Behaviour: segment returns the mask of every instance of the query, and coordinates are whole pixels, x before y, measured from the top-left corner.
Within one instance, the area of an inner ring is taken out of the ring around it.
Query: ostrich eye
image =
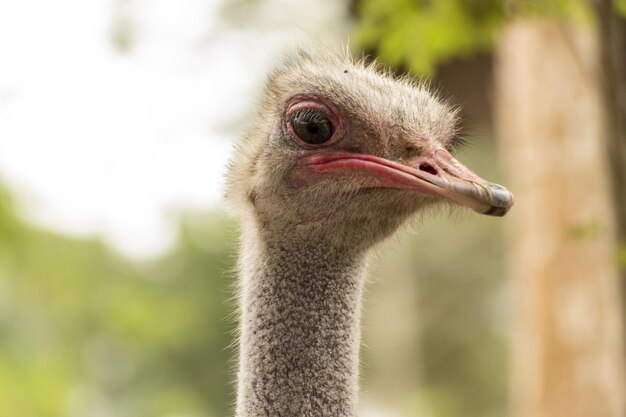
[[[312,110],[303,110],[292,115],[290,120],[293,130],[300,140],[306,143],[315,145],[325,143],[333,136],[334,130],[334,126],[323,112]]]

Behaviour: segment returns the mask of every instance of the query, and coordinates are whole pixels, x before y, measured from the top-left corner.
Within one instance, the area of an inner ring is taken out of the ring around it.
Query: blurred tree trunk
[[[616,251],[615,214],[611,203],[609,163],[605,149],[607,145],[606,108],[603,98],[598,65],[600,61],[598,41],[591,27],[546,20],[517,20],[505,29],[498,45],[496,69],[497,119],[499,135],[512,190],[516,195],[516,204],[511,213],[509,265],[514,284],[516,315],[512,362],[512,416],[520,417],[624,417],[623,345],[616,263],[614,259]]]
[[[616,210],[616,220],[618,244],[620,245],[619,268],[622,299],[622,309],[626,304],[626,138],[626,19],[620,17],[613,6],[611,0],[598,0],[594,2],[599,27],[599,43],[601,47],[601,79],[606,107],[607,133],[607,147],[610,163],[614,202]],[[625,319],[622,324],[626,325]],[[626,326],[624,331],[626,335]]]

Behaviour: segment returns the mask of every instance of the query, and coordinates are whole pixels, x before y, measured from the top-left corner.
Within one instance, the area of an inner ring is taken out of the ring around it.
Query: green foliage
[[[134,265],[112,253],[99,241],[74,239],[43,231],[24,224],[16,218],[9,200],[4,192],[0,209],[0,415],[19,417],[78,415],[98,415],[97,410],[120,416],[144,416],[187,415],[228,416],[233,399],[231,370],[233,321],[228,319],[233,311],[231,278],[233,243],[228,237],[232,235],[232,225],[221,217],[208,215],[187,215],[181,225],[182,240],[176,250],[162,259],[148,264]]]
[[[550,16],[560,18],[570,18],[586,20],[590,15],[591,11],[587,0],[527,0],[519,3],[518,12],[536,16]]]
[[[431,77],[435,72],[438,65],[452,58],[466,56],[481,50],[486,50],[492,47],[500,29],[507,19],[515,15],[552,16],[559,18],[569,18],[581,22],[590,22],[593,17],[586,0],[529,0],[514,2],[502,0],[355,0],[357,19],[355,33],[355,38],[359,46],[366,51],[375,51],[381,60],[392,67],[411,72],[420,76]],[[617,8],[626,10],[625,0],[614,0]]]
[[[626,0],[613,0],[613,4],[615,8],[615,9],[622,17],[626,18]]]
[[[356,39],[360,46],[367,50],[376,50],[383,61],[394,67],[407,69],[419,75],[432,75],[437,64],[456,56],[466,55],[489,47],[493,40],[494,31],[503,20],[503,6],[499,0],[473,1],[447,0],[429,1],[395,0],[363,0],[358,2],[358,18],[356,30]]]

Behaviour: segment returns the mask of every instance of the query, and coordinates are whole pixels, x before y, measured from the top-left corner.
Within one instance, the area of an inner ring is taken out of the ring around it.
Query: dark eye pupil
[[[324,114],[318,111],[304,110],[292,116],[291,122],[292,127],[298,138],[307,143],[312,144],[321,144],[329,140],[332,136],[334,132],[334,128],[332,124]]]

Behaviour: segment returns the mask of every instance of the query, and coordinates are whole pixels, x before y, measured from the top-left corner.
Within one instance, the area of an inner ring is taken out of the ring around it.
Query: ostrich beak
[[[414,159],[405,163],[401,163],[373,155],[349,153],[319,153],[305,157],[302,163],[307,169],[307,174],[328,174],[336,176],[348,176],[357,177],[367,186],[410,190],[428,195],[442,197],[456,202],[482,214],[496,216],[504,216],[512,206],[514,201],[512,193],[503,186],[484,180],[461,163],[442,147],[436,146]]]

